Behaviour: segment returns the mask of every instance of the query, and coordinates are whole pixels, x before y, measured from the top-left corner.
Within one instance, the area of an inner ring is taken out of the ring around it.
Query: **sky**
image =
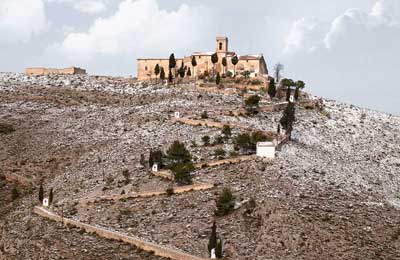
[[[279,62],[284,65],[284,77],[306,81],[306,88],[316,95],[394,114],[400,115],[400,85],[395,78],[400,72],[400,0],[249,0],[96,0],[0,0],[0,71],[23,72],[24,68],[33,66],[58,67],[78,66],[86,69],[91,74],[125,76],[136,76],[136,59],[142,57],[167,57],[173,52],[177,56],[189,55],[195,51],[214,51],[216,35],[229,37],[229,48],[241,55],[263,53],[271,75],[274,65]]]

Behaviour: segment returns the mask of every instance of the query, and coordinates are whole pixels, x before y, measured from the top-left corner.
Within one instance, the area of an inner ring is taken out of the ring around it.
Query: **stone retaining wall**
[[[37,206],[33,209],[35,213],[45,218],[71,225],[82,229],[89,233],[94,233],[103,238],[115,240],[125,242],[145,251],[154,253],[155,255],[164,257],[175,260],[204,260],[209,259],[194,256],[174,249],[169,248],[146,241],[141,239],[137,237],[130,236],[114,231],[108,230],[104,228],[94,226],[67,218],[63,218],[60,216],[42,207]]]
[[[158,191],[154,191],[138,193],[134,193],[122,195],[116,195],[102,196],[90,198],[86,198],[79,201],[82,203],[92,203],[97,201],[106,200],[112,200],[116,201],[120,200],[133,198],[148,197],[159,196],[168,194],[166,190],[160,190]],[[175,187],[173,188],[174,194],[178,194],[193,191],[197,191],[210,189],[214,187],[214,184],[208,183],[197,183],[199,184],[195,184]]]

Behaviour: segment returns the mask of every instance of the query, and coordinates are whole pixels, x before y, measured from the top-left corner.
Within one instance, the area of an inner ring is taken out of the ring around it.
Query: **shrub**
[[[262,81],[258,79],[253,79],[255,80],[251,80],[251,85],[261,85],[263,82]]]
[[[20,193],[17,186],[15,185],[13,185],[11,192],[11,197],[12,201],[13,201],[19,198],[20,194]]]
[[[203,144],[206,146],[210,144],[210,137],[207,135],[206,135],[202,137]]]
[[[219,144],[223,144],[224,140],[224,138],[223,137],[219,135],[220,136],[216,136],[214,142],[215,145]]]
[[[166,192],[167,196],[172,196],[174,194],[174,190],[173,187],[170,187],[166,189]]]
[[[207,119],[208,118],[208,114],[207,111],[203,111],[205,112],[202,112],[201,117],[201,119]]]
[[[245,108],[247,112],[253,112],[258,108],[259,104],[259,103],[261,99],[258,95],[253,95],[249,97],[245,100]]]
[[[228,125],[223,125],[222,133],[226,138],[230,137],[232,133],[231,130],[230,126]]]
[[[224,188],[222,192],[217,199],[216,204],[216,209],[215,214],[218,216],[223,216],[227,215],[233,211],[234,209],[235,202],[234,201],[234,197],[230,189],[228,188]]]
[[[230,77],[229,78],[233,76],[233,73],[230,71],[228,71],[225,73],[226,77]]]
[[[129,184],[130,180],[130,174],[128,170],[129,169],[124,169],[122,172],[122,174],[125,180],[125,184]]]
[[[15,131],[15,129],[12,125],[0,123],[0,134],[9,134]]]
[[[254,152],[256,150],[256,146],[257,142],[273,141],[271,140],[273,139],[269,137],[264,134],[264,133],[260,131],[257,131],[250,134],[248,133],[239,134],[234,140],[234,145],[235,150],[240,150],[244,153]]]
[[[223,159],[225,157],[226,153],[226,151],[224,149],[220,148],[218,150],[217,148],[214,152],[214,156],[215,156],[220,159]]]

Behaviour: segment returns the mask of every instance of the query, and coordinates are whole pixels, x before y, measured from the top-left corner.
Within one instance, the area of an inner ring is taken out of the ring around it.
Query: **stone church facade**
[[[234,67],[231,61],[234,56],[237,55],[239,60],[235,69],[237,75],[245,71],[249,71],[251,77],[260,76],[267,76],[268,72],[267,65],[262,54],[256,55],[248,55],[238,56],[235,52],[229,51],[228,46],[229,42],[227,37],[216,37],[216,48],[215,52],[195,52],[191,55],[183,58],[176,58],[177,69],[180,67],[182,62],[186,66],[192,70],[192,75],[197,76],[203,74],[206,70],[210,73],[213,69],[213,64],[211,60],[211,55],[217,52],[218,58],[218,62],[215,66],[216,71],[222,73],[229,71],[234,72]],[[166,76],[168,75],[169,65],[169,58],[162,59],[148,58],[139,58],[137,61],[137,74],[138,80],[147,80],[155,78],[154,69],[157,64],[165,69]],[[191,62],[193,55],[196,59],[198,65],[193,69]],[[227,59],[227,66],[225,67],[221,64],[224,57]]]

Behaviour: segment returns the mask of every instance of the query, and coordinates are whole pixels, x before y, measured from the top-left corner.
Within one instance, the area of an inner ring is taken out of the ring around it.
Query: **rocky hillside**
[[[50,222],[34,214],[31,208],[38,203],[38,185],[43,181],[46,193],[52,187],[56,196],[53,210],[73,219],[114,230],[203,257],[207,257],[207,243],[214,217],[215,199],[224,186],[232,189],[237,202],[255,199],[257,207],[249,214],[245,206],[224,217],[217,217],[218,232],[224,239],[225,259],[400,259],[400,124],[400,118],[386,114],[324,99],[323,110],[297,107],[293,140],[282,146],[275,160],[256,159],[236,164],[200,169],[193,173],[194,182],[215,183],[214,189],[167,196],[116,201],[101,201],[86,205],[79,203],[80,199],[110,194],[132,193],[163,190],[171,186],[171,182],[153,176],[148,168],[140,164],[141,154],[147,159],[150,149],[160,148],[164,150],[176,139],[184,142],[198,164],[216,159],[215,150],[222,147],[227,153],[226,158],[233,152],[231,139],[222,144],[202,145],[202,136],[209,135],[212,143],[221,135],[220,129],[174,123],[170,120],[176,110],[184,116],[198,118],[206,110],[210,120],[231,124],[240,123],[259,130],[274,131],[283,111],[263,112],[251,116],[235,115],[231,111],[239,111],[244,100],[241,94],[226,95],[204,92],[191,83],[170,87],[157,84],[145,84],[121,78],[82,76],[60,76],[30,77],[20,74],[1,73],[0,78],[0,125],[12,127],[12,131],[0,132],[0,259],[162,259],[116,241],[111,242],[75,229]],[[24,176],[32,185],[16,186],[3,178],[10,175]],[[265,98],[261,106],[274,104],[262,93]],[[233,129],[233,136],[242,133],[243,129]]]

